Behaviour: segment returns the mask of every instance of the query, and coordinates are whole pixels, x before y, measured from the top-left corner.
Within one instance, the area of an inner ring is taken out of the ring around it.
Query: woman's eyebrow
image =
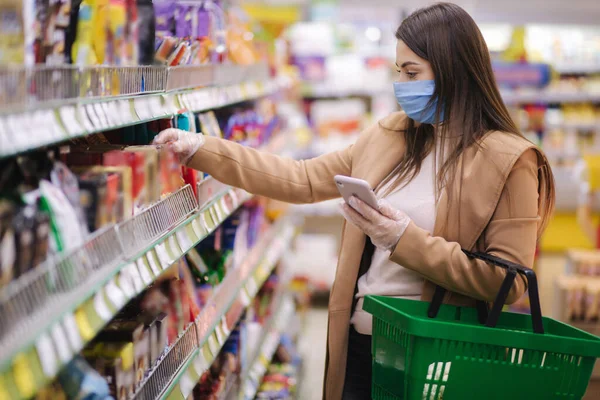
[[[413,65],[422,65],[415,61],[407,61],[401,64],[400,68],[408,67],[406,66]],[[398,65],[398,63],[396,63],[396,68]]]
[[[395,63],[398,68],[405,68],[406,66],[413,65],[421,65],[417,62],[411,61],[407,61],[403,63],[402,63],[401,67],[400,65],[399,67],[397,63]]]

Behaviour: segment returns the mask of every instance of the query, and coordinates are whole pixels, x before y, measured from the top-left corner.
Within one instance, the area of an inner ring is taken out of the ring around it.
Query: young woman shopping
[[[371,373],[370,340],[371,318],[362,309],[362,297],[371,294],[430,300],[436,284],[448,289],[444,302],[471,307],[478,300],[492,301],[504,277],[503,271],[467,257],[460,248],[488,253],[527,266],[532,266],[537,241],[554,206],[553,175],[544,154],[522,136],[506,109],[495,82],[488,50],[476,23],[464,10],[453,4],[441,3],[417,11],[404,20],[397,31],[396,63],[398,71],[394,92],[403,111],[393,113],[365,131],[354,145],[344,150],[303,161],[296,161],[261,152],[224,140],[176,130],[163,131],[156,139],[157,144],[170,144],[183,163],[209,174],[221,181],[256,194],[292,203],[310,203],[340,197],[333,176],[344,175],[364,179],[374,187],[380,200],[377,210],[355,198],[341,209],[346,218],[335,283],[331,289],[324,398],[332,400],[370,399]],[[526,291],[526,283],[518,277],[507,302],[514,302]]]

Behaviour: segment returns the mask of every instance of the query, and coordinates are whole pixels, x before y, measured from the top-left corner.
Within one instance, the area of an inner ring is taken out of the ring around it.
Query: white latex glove
[[[371,238],[372,242],[378,249],[392,251],[395,247],[411,221],[409,217],[403,212],[394,208],[386,200],[379,200],[377,211],[353,195],[349,201],[350,205],[344,203],[342,206],[342,213],[346,219],[348,221],[360,229]]]
[[[177,156],[181,164],[186,165],[197,151],[201,148],[205,141],[204,135],[200,133],[194,133],[173,128],[169,128],[159,133],[154,139],[153,144],[158,145],[167,145]]]

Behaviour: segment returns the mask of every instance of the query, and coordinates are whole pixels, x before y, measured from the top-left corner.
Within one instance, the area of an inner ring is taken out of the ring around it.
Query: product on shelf
[[[240,370],[239,350],[240,344],[240,324],[239,322],[231,332],[224,345],[221,351],[211,366],[201,377],[192,394],[194,400],[215,400],[223,398],[227,391],[234,382]]]

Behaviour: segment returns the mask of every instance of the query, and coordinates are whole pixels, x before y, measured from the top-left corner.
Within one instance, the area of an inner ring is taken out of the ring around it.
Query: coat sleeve
[[[505,276],[505,270],[491,266],[482,261],[470,259],[463,253],[459,243],[447,241],[443,238],[437,237],[411,223],[401,238],[390,257],[391,260],[407,268],[417,271],[430,281],[447,289],[480,300],[493,301]],[[506,182],[496,209],[483,234],[484,252],[529,267],[533,265],[538,233],[538,226],[540,219],[538,215],[538,170],[537,153],[532,149],[528,149],[517,161],[513,167]],[[508,304],[514,303],[522,296],[526,289],[524,277],[517,277],[507,300]]]
[[[290,203],[312,203],[335,198],[340,196],[333,179],[335,175],[350,175],[352,162],[352,146],[340,151],[329,153],[312,159],[299,161],[252,149],[227,140],[207,136],[205,143],[187,164],[193,168],[208,173],[222,183],[241,188],[251,193]]]

